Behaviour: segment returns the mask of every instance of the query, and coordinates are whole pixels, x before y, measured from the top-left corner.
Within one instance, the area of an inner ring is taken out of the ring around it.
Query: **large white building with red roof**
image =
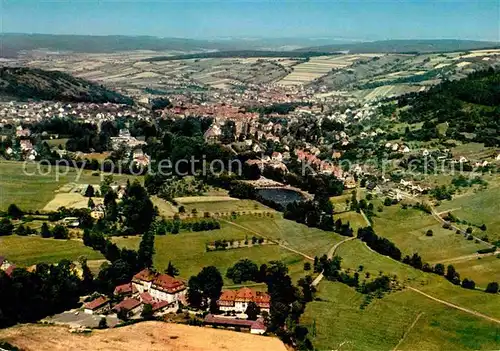
[[[140,294],[148,293],[154,301],[165,301],[169,303],[176,303],[185,299],[185,295],[187,290],[184,282],[169,275],[155,272],[148,269],[145,269],[133,276],[132,283],[132,288]]]
[[[226,311],[245,312],[250,302],[254,302],[260,309],[261,311],[265,311],[269,312],[270,308],[270,297],[267,293],[253,290],[247,287],[245,287],[238,290],[226,290],[222,291],[221,295],[217,303],[221,311]]]

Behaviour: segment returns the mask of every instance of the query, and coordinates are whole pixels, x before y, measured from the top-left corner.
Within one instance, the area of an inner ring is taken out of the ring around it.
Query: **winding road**
[[[343,240],[331,247],[327,254],[327,257],[328,259],[332,259],[335,253],[339,246],[346,242],[357,238],[355,237],[350,237],[348,238]],[[314,280],[310,285],[316,287],[321,281],[324,277],[323,270]]]

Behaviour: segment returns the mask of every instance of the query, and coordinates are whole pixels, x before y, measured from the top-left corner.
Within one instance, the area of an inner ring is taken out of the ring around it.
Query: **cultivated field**
[[[16,235],[0,237],[0,256],[4,256],[11,262],[19,266],[27,267],[39,263],[56,263],[63,259],[67,259],[71,261],[77,260],[80,256],[84,256],[90,260],[96,260],[103,259],[102,254],[89,248],[84,246],[82,242],[74,240],[66,240],[46,239],[39,237],[21,237]]]
[[[392,350],[400,342],[397,350],[491,350],[499,348],[498,325],[437,303],[413,291],[407,290],[391,293],[381,299],[376,298],[364,309],[359,309],[365,298],[353,289],[340,283],[324,282],[320,285],[318,295],[319,299],[308,304],[301,321],[310,327],[314,346],[321,350]],[[415,325],[410,329],[415,320]]]
[[[68,328],[53,326],[27,325],[21,325],[6,329],[0,331],[0,338],[26,351],[55,351],[78,350],[83,351],[106,350],[115,350],[184,351],[250,350],[275,351],[287,351],[284,345],[278,338],[258,336],[247,333],[236,333],[231,331],[159,322],[143,322],[133,325],[105,330],[94,330],[90,335],[69,333]]]
[[[308,62],[301,63],[293,67],[293,71],[278,82],[279,84],[287,86],[292,85],[306,84],[329,73],[334,69],[341,69],[352,65],[361,56],[355,55],[337,55],[333,56],[311,57]]]

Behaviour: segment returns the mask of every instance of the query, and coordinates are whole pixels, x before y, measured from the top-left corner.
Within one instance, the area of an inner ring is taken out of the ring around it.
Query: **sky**
[[[0,0],[0,31],[7,33],[85,34],[94,35],[144,35],[204,39],[229,37],[264,38],[300,37],[305,38],[333,38],[353,40],[415,39],[464,39],[500,41],[500,0],[325,0],[266,0],[242,1],[236,0],[214,1],[199,0],[195,1],[185,0],[170,1],[130,0]]]

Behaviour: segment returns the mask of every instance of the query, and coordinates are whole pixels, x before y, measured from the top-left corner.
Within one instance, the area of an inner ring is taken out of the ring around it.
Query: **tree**
[[[445,274],[445,268],[443,264],[439,263],[435,265],[434,269],[434,273],[435,273],[442,276]]]
[[[6,218],[2,218],[0,221],[0,236],[5,236],[12,235],[14,227],[10,219]]]
[[[91,209],[92,211],[95,207],[95,204],[92,198],[89,198],[87,205],[87,207]]]
[[[302,288],[303,300],[305,303],[310,302],[313,300],[314,294],[316,290],[312,285],[313,280],[311,276],[307,275],[306,277],[302,278],[300,278],[297,285]]]
[[[466,278],[462,281],[461,285],[463,288],[470,289],[475,289],[475,282],[472,280],[468,280],[470,279]]]
[[[111,185],[113,182],[113,176],[111,175],[107,176],[106,175],[100,185],[100,193],[103,194],[107,194],[111,189]]]
[[[18,206],[14,204],[10,204],[7,211],[7,215],[13,219],[21,219],[24,214],[22,210],[20,210]]]
[[[153,309],[151,304],[145,304],[141,313],[141,317],[147,320],[149,320],[153,318]]]
[[[113,222],[117,220],[118,216],[118,207],[116,202],[117,196],[115,192],[111,189],[106,192],[104,197],[105,215],[106,219]]]
[[[84,195],[85,197],[89,197],[90,198],[95,196],[95,191],[93,186],[92,185],[88,185],[87,189],[86,190]]]
[[[260,313],[260,309],[255,302],[251,301],[252,302],[249,302],[248,306],[245,312],[246,315],[248,320],[256,320],[258,316]]]
[[[173,277],[174,277],[179,275],[179,270],[169,261],[167,269],[166,268],[165,273]]]
[[[48,226],[46,222],[43,222],[42,224],[40,233],[42,238],[48,238],[52,237],[52,235],[51,231]]]
[[[434,234],[432,229],[430,229],[426,232],[426,236],[430,237],[434,235],[432,234]]]
[[[489,282],[487,286],[485,292],[490,293],[498,293],[499,289],[499,284],[496,282]]]
[[[304,270],[307,271],[311,270],[311,266],[310,262],[305,262],[304,265]]]
[[[258,276],[258,267],[255,263],[248,259],[243,259],[239,261],[233,266],[229,268],[226,274],[226,277],[232,280],[235,284],[239,284],[246,281],[256,281]]]
[[[209,266],[203,268],[197,276],[191,277],[188,283],[189,288],[188,293],[188,300],[194,307],[201,308],[210,307],[210,311],[213,313],[218,311],[217,302],[221,294],[223,283],[223,279],[217,268],[213,266]]]
[[[15,230],[15,234],[21,236],[26,236],[28,233],[28,229],[30,229],[26,227],[22,224],[20,224]]]
[[[153,231],[147,231],[142,237],[139,248],[138,253],[138,257],[141,268],[152,267],[153,263],[153,256],[155,252],[154,245],[154,241],[155,239]]]
[[[82,257],[78,259],[82,268],[82,291],[85,293],[89,293],[93,291],[94,289],[94,278],[93,274],[88,266],[86,257]]]
[[[458,272],[457,273],[453,265],[448,265],[447,267],[447,271],[445,277],[451,282],[456,285],[460,284],[460,276]]]
[[[137,180],[127,186],[124,197],[123,197],[121,206],[124,219],[124,223],[126,227],[130,228],[133,232],[141,234],[146,232],[149,228],[153,220],[156,215],[153,203],[151,201],[146,191]]]
[[[108,328],[107,319],[104,317],[102,317],[99,322],[98,327],[100,329],[104,329]]]
[[[54,238],[57,239],[68,239],[69,237],[69,233],[67,228],[62,225],[59,224],[55,226],[52,232]]]

